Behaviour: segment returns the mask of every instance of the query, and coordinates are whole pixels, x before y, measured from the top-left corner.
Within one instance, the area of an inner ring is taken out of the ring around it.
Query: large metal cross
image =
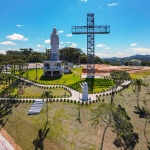
[[[87,26],[72,26],[72,34],[87,34],[87,77],[94,77],[95,73],[95,49],[94,34],[106,34],[110,33],[110,26],[108,25],[98,25],[94,26],[94,13],[88,13],[87,16]]]

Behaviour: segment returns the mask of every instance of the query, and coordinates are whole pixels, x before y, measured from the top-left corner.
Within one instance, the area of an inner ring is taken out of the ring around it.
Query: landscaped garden
[[[107,124],[109,113],[109,105],[111,96],[104,96],[104,104],[101,97],[99,102],[91,105],[86,106],[78,105],[73,103],[61,102],[48,102],[48,123],[46,118],[47,110],[47,103],[45,103],[43,109],[39,115],[28,116],[27,113],[28,109],[31,107],[31,103],[15,102],[17,103],[12,104],[8,101],[1,101],[1,116],[6,111],[12,113],[6,113],[6,115],[3,115],[4,123],[4,127],[17,143],[21,146],[23,150],[36,149],[36,148],[48,150],[50,149],[57,150],[70,150],[77,149],[96,150],[100,149],[100,146],[103,138],[103,132]],[[130,87],[121,92],[115,95],[114,101],[115,105],[113,109],[115,112],[122,110],[127,113],[119,114],[121,115],[126,114],[128,118],[125,122],[132,130],[127,130],[124,125],[116,128],[117,124],[112,120],[110,125],[108,127],[105,136],[103,145],[103,149],[111,150],[120,149],[119,142],[117,145],[116,137],[120,137],[128,139],[121,147],[126,145],[130,138],[127,133],[134,135],[135,143],[130,144],[130,146],[134,146],[134,149],[145,150],[147,149],[148,144],[150,137],[150,124],[147,119],[140,116],[140,112],[136,109],[137,103],[137,93],[133,91],[134,87],[131,85]],[[145,107],[143,108],[148,109],[150,105],[150,96],[147,92],[147,88],[143,85],[139,94],[139,104],[140,108]],[[101,113],[99,119],[95,122],[93,115],[94,110],[99,109],[100,107]],[[150,82],[150,76],[146,76],[145,82]],[[126,133],[121,131],[122,126]],[[4,109],[7,107],[9,109]],[[117,114],[113,114],[112,118],[113,116]]]
[[[80,86],[81,82],[87,82],[89,85],[89,93],[99,92],[114,85],[109,78],[101,79],[80,79],[80,69],[75,69],[72,74],[66,74],[61,77],[63,78],[44,78],[39,75],[37,80],[35,80],[35,70],[33,69],[28,71],[28,79],[34,82],[46,85],[42,87],[34,86],[30,83],[26,83],[17,79],[11,81],[7,80],[3,81],[4,83],[0,88],[4,90],[6,88],[14,98],[18,92],[23,92],[19,95],[27,100],[12,101],[6,100],[0,100],[0,119],[3,119],[3,126],[13,138],[17,144],[21,146],[23,150],[34,149],[43,149],[47,150],[51,149],[56,150],[72,150],[76,149],[97,150],[103,145],[103,149],[112,150],[123,148],[126,149],[140,149],[144,150],[148,148],[149,144],[150,134],[149,112],[150,98],[148,91],[147,83],[150,83],[150,76],[149,71],[147,72],[136,74],[130,74],[133,79],[137,78],[142,80],[135,80],[136,82],[123,91],[117,92],[114,97],[112,102],[112,94],[99,97],[93,102],[98,102],[90,105],[76,102],[63,99],[51,101],[51,97],[47,98],[48,102],[45,102],[43,109],[39,115],[28,116],[27,113],[34,100],[30,100],[30,98],[37,98],[41,97],[44,91],[51,91],[54,98],[61,97],[70,97],[70,92],[58,86],[57,88],[48,88],[47,85],[66,85],[76,90],[81,91]],[[13,88],[7,88],[13,83]],[[38,70],[39,73],[42,70]]]

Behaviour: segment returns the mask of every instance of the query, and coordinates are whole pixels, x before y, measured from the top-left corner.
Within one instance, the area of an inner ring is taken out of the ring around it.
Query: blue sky
[[[120,57],[129,56],[137,54],[150,54],[150,1],[148,0],[82,0],[1,0],[0,5],[0,53],[5,53],[6,50],[10,49],[14,50],[18,50],[21,48],[31,48],[36,51],[44,52],[46,48],[50,48],[49,39],[51,33],[54,27],[56,27],[59,34],[60,42],[60,48],[64,47],[69,46],[80,48],[86,53],[87,50],[86,35],[71,35],[71,27],[74,26],[86,25],[86,21],[87,13],[94,13],[95,19],[95,25],[110,25],[110,34],[100,35],[95,35],[95,54],[101,58],[106,57]]]

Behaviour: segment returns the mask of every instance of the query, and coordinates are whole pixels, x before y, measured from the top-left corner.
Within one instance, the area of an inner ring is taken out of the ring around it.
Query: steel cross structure
[[[98,25],[94,26],[94,13],[88,13],[87,16],[87,26],[72,26],[72,34],[87,34],[87,76],[90,77],[94,77],[95,71],[95,49],[94,34],[106,34],[110,33],[110,26],[108,25]]]

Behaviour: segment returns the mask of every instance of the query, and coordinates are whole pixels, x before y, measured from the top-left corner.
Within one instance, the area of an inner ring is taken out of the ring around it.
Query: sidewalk
[[[62,98],[64,99],[78,101],[76,102],[81,101],[83,100],[81,100],[82,96],[82,93],[79,92],[74,90],[75,89],[72,89],[64,85],[44,85],[33,82],[23,78],[20,78],[20,80],[24,81],[38,87],[49,87],[47,88],[54,87],[59,87],[57,86],[64,88],[68,90],[72,93],[72,96],[67,98]],[[104,92],[93,94],[89,94],[88,97],[89,98],[91,102],[95,100],[96,100],[96,96],[99,95],[110,95],[108,94],[112,93],[112,88],[111,90]],[[128,85],[132,82],[130,81],[125,81],[125,82],[121,84],[121,85],[117,87],[116,91],[121,91],[119,90],[123,89],[123,87]],[[28,98],[24,98],[24,100],[31,100],[29,99],[34,100],[43,100],[42,98],[36,99],[38,98],[34,99]],[[54,99],[63,99],[61,98],[51,98]],[[23,100],[23,98],[18,98],[19,100]],[[4,98],[7,99],[11,99],[9,98]],[[1,97],[0,99],[2,99]]]

